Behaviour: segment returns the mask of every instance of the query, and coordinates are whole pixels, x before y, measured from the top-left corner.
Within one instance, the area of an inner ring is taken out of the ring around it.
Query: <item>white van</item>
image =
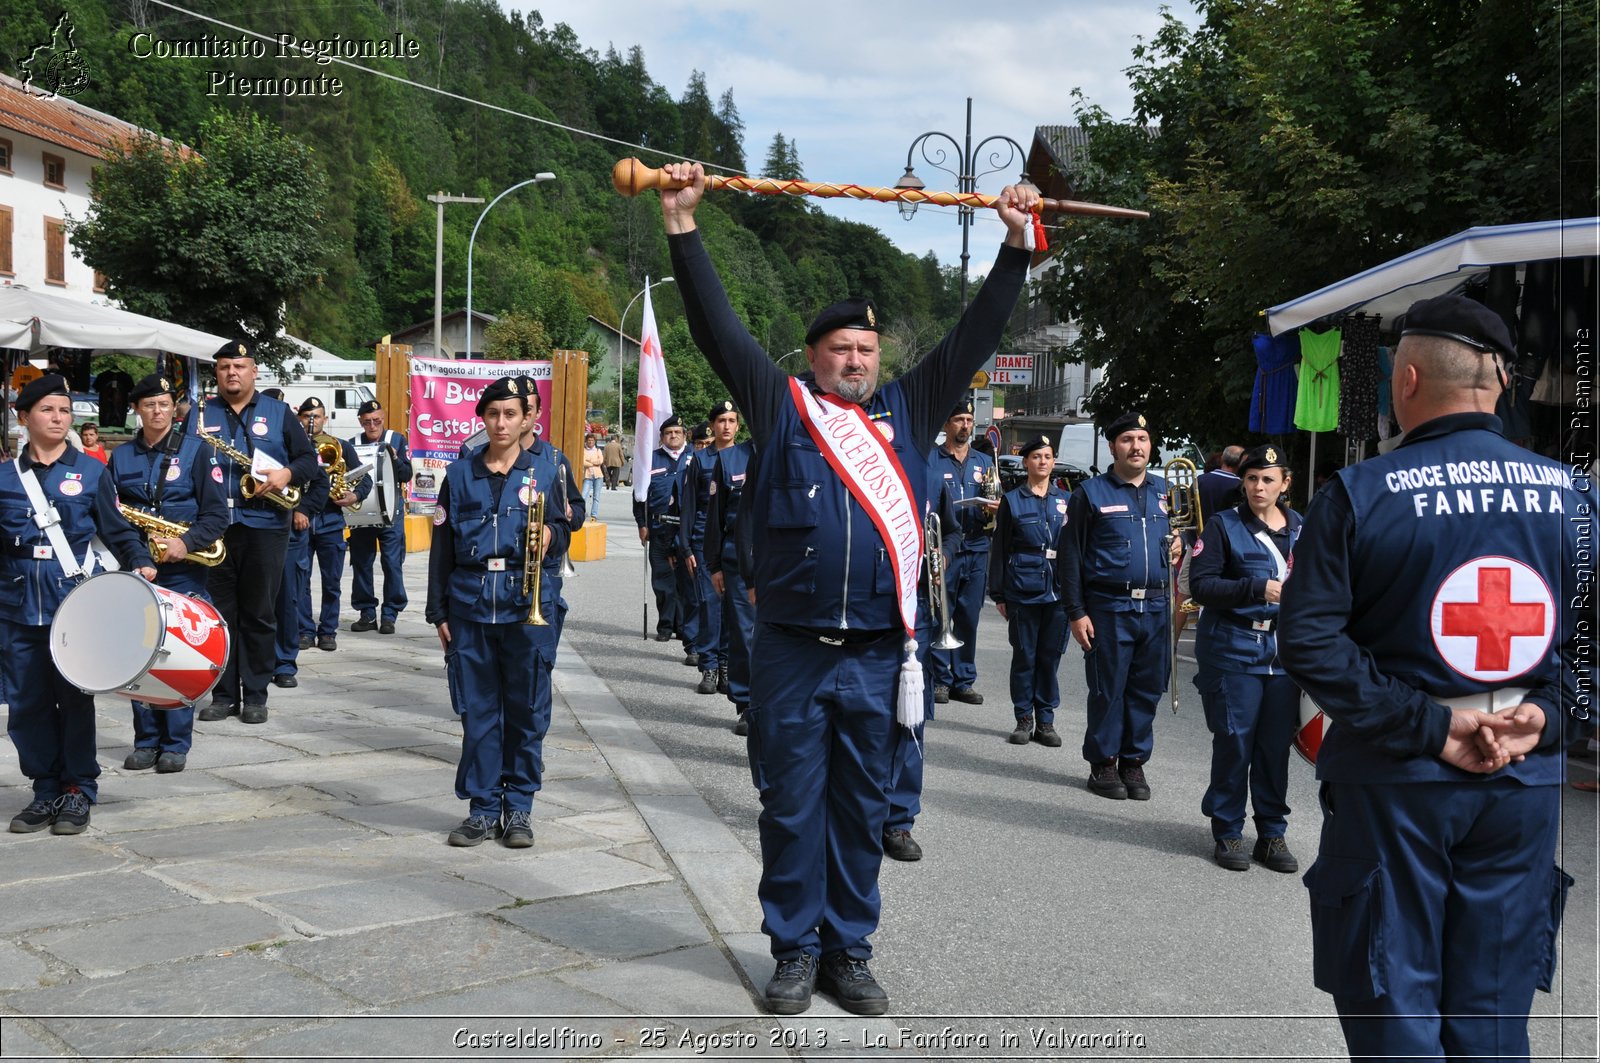
[[[371,361],[290,358],[283,379],[263,367],[257,378],[257,389],[277,388],[283,392],[285,402],[296,412],[306,398],[314,396],[323,401],[328,417],[326,432],[340,439],[349,439],[361,433],[357,412],[362,403],[375,398],[375,363]]]

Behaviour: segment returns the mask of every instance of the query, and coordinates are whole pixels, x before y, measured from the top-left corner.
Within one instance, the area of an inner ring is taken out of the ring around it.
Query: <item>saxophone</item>
[[[117,508],[129,523],[145,532],[149,550],[153,559],[159,564],[165,560],[167,549],[160,539],[181,537],[189,531],[190,525],[168,520],[118,502]],[[219,539],[203,550],[192,551],[187,554],[186,559],[203,566],[212,567],[221,563],[226,557],[224,541]]]
[[[293,510],[300,504],[301,491],[290,483],[280,491],[266,491],[264,482],[255,477],[250,471],[253,465],[249,456],[222,439],[218,434],[205,431],[203,418],[205,403],[202,395],[196,410],[198,436],[220,453],[232,459],[243,471],[240,476],[241,493],[245,500],[253,500],[258,496],[286,510]]]

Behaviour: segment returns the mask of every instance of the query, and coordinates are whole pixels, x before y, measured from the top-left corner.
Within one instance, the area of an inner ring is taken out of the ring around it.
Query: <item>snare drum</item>
[[[151,583],[131,572],[109,572],[92,577],[73,590],[60,604],[51,627],[50,646],[53,661],[65,679],[89,694],[112,694],[159,708],[189,707],[209,692],[216,683],[228,660],[230,635],[226,624],[212,604]]]
[[[1325,735],[1331,723],[1309,695],[1303,693],[1299,702],[1299,721],[1293,740],[1293,747],[1306,761],[1314,766]]]

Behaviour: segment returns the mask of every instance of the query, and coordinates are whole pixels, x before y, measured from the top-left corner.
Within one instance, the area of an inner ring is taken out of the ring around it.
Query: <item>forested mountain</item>
[[[67,10],[90,83],[75,99],[190,145],[215,109],[252,110],[310,146],[331,187],[320,221],[332,246],[319,282],[290,301],[289,330],[349,357],[386,332],[432,316],[436,211],[426,196],[437,191],[488,198],[542,170],[554,171],[558,180],[510,194],[484,221],[473,252],[474,309],[534,316],[556,346],[592,346],[587,315],[612,323],[646,278],[669,272],[656,197],[625,200],[610,187],[609,171],[618,157],[641,153],[652,166],[685,155],[727,168],[799,176],[800,162],[780,134],[749,168],[732,87],[717,91],[697,72],[678,95],[651,79],[641,50],[596,52],[565,26],[501,10],[493,0],[188,0],[184,6],[218,21],[200,20],[151,0],[9,0],[0,31],[0,52],[13,72]],[[932,257],[906,256],[870,227],[838,221],[799,201],[759,200],[727,195],[708,201],[699,214],[735,305],[768,349],[781,354],[800,345],[808,316],[845,292],[871,295],[913,336],[941,326],[958,311],[947,274]],[[414,43],[414,57],[361,59],[359,63],[417,85],[281,51],[276,41],[244,37],[238,28],[301,39]],[[458,204],[445,208],[445,306],[465,305],[468,237],[482,207]],[[318,77],[341,79],[341,95],[249,96],[236,92],[241,80]],[[656,307],[673,361],[689,357],[677,294],[669,284],[654,290]],[[164,49],[209,52],[197,57],[162,55]]]

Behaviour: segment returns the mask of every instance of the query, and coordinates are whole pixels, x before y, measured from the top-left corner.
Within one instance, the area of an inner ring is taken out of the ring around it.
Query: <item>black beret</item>
[[[975,416],[975,409],[972,401],[968,399],[957,404],[951,411],[947,418],[949,420],[959,416]]]
[[[536,382],[533,377],[524,374],[516,377],[522,389],[522,394],[532,402],[536,404],[541,402]]]
[[[262,388],[262,394],[280,401],[284,401],[284,393],[282,389],[277,387]]]
[[[1136,430],[1148,431],[1148,424],[1143,414],[1135,411],[1130,411],[1123,414],[1108,424],[1104,431],[1105,438],[1109,441],[1114,441],[1126,432]]]
[[[475,415],[482,417],[484,409],[492,402],[507,399],[521,399],[526,410],[526,390],[521,377],[497,378],[487,386],[480,396],[475,406]]]
[[[1515,356],[1515,345],[1509,329],[1500,315],[1483,304],[1460,295],[1443,295],[1413,303],[1401,320],[1401,335],[1428,335],[1449,338],[1484,352],[1495,351],[1507,356]]]
[[[383,411],[382,405],[376,400],[365,400],[358,408],[358,417],[363,417],[371,413]]]
[[[664,432],[670,428],[683,428],[683,418],[674,413],[672,416],[661,422],[661,426],[657,431]]]
[[[1290,468],[1287,456],[1281,448],[1269,444],[1249,449],[1240,461],[1237,471],[1241,477],[1249,471],[1274,467],[1282,468],[1286,470]]]
[[[713,405],[707,417],[708,422],[714,421],[720,416],[731,413],[735,414],[739,413],[736,406],[731,399],[725,399]]]
[[[1051,448],[1053,453],[1054,443],[1047,435],[1040,435],[1029,439],[1022,444],[1020,451],[1020,455],[1025,458],[1036,451],[1045,448]]]
[[[30,410],[38,401],[45,397],[61,395],[70,397],[70,390],[64,377],[59,374],[47,374],[32,381],[23,387],[18,394],[15,404],[17,411],[24,412]]]
[[[163,395],[176,397],[176,392],[169,378],[157,373],[153,373],[142,378],[133,388],[129,395],[129,401],[136,404],[143,399]]]
[[[254,358],[254,347],[243,342],[231,341],[222,345],[215,353],[213,357],[214,361],[236,358]]]
[[[309,396],[300,405],[297,412],[300,414],[304,414],[314,410],[318,410],[325,411],[325,405],[320,399],[314,396]]]
[[[822,311],[811,324],[805,336],[805,344],[809,346],[831,331],[843,328],[856,329],[879,332],[880,325],[875,309],[869,300],[862,298],[851,298],[833,304]]]
[[[709,423],[703,421],[693,427],[691,439],[696,442],[711,440],[712,436],[711,427]]]

